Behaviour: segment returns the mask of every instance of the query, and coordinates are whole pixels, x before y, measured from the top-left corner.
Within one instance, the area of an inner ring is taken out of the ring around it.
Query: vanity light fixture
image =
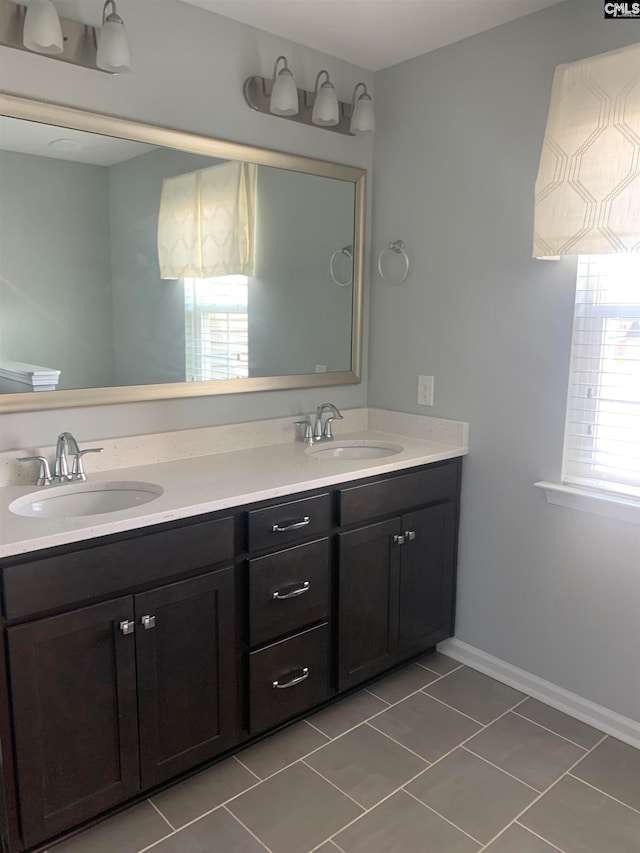
[[[23,29],[23,44],[28,50],[47,55],[56,55],[63,53],[63,38],[60,20],[56,9],[51,0],[30,0],[26,10]]]
[[[373,102],[365,84],[361,82],[356,85],[351,103],[339,101],[328,71],[323,70],[318,73],[315,83],[315,92],[297,88],[286,57],[280,56],[276,60],[272,79],[254,75],[245,80],[243,90],[246,103],[256,111],[347,135],[353,135],[373,132],[375,127]]]
[[[371,133],[375,130],[375,119],[373,101],[364,83],[358,82],[354,89],[352,99],[352,110],[350,126],[350,130],[352,134]],[[357,92],[361,86],[363,90],[358,97]]]
[[[106,0],[103,9],[103,24],[97,40],[96,65],[102,70],[112,73],[125,73],[131,71],[131,60],[129,42],[122,18],[118,15],[115,0]],[[108,7],[112,10],[107,14]]]
[[[336,126],[339,122],[339,105],[335,89],[326,70],[321,70],[316,77],[315,88],[315,99],[312,112],[312,123],[321,126]],[[325,80],[320,86],[320,79],[323,75],[327,75]]]
[[[285,56],[279,56],[274,64],[273,83],[270,100],[270,112],[275,115],[286,116],[293,116],[299,113],[298,92],[292,72],[289,68],[287,60]],[[278,72],[278,65],[282,60],[284,65]]]
[[[0,45],[33,52],[79,66],[114,74],[130,71],[131,63],[129,44],[122,18],[118,15],[115,0],[108,0],[103,4],[102,27],[96,27],[66,18],[60,18],[52,0],[29,0],[28,5],[7,0],[0,0]]]

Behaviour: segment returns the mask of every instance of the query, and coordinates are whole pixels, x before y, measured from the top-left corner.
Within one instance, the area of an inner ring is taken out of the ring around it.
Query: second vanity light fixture
[[[358,83],[354,89],[351,103],[340,102],[328,72],[324,69],[317,74],[314,92],[298,89],[285,56],[279,56],[275,63],[272,80],[257,76],[249,77],[244,84],[244,96],[248,105],[255,110],[349,135],[372,133],[375,128],[373,101],[364,83]]]
[[[122,18],[118,15],[115,0],[106,0],[103,7],[102,27],[95,27],[70,19],[60,18],[52,0],[30,0],[27,6],[7,0],[0,0],[0,45],[31,51],[80,66],[115,74],[131,71],[131,59],[128,39]]]

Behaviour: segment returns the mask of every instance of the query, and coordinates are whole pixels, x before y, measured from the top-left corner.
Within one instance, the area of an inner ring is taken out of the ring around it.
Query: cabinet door
[[[401,549],[400,589],[399,652],[400,661],[413,656],[451,635],[453,628],[453,607],[455,544],[455,506],[449,502],[407,514],[402,518],[405,541]]]
[[[396,518],[339,535],[339,655],[338,670],[339,690],[347,689],[379,673],[396,663],[398,658],[398,609],[400,546],[394,543],[394,537],[401,532],[401,518]]]
[[[140,737],[140,755],[142,786],[148,788],[188,769],[233,746],[236,741],[237,721],[237,679],[234,604],[234,569],[228,568],[200,577],[169,585],[135,596],[136,634]]]
[[[133,795],[140,790],[138,751],[135,669],[135,636],[133,632],[133,601],[130,596],[8,629],[11,685],[22,831],[25,845],[30,846],[86,819]]]

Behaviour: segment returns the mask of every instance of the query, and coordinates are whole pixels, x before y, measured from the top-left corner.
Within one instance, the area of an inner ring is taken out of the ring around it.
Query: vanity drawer
[[[256,646],[304,627],[313,623],[328,619],[330,594],[329,553],[329,540],[326,538],[305,544],[249,561],[249,603],[250,645]]]
[[[310,538],[326,532],[331,525],[331,502],[329,493],[315,496],[248,512],[248,550],[255,551],[276,548],[302,538]]]
[[[254,735],[287,720],[327,699],[329,695],[329,627],[326,623],[250,654],[250,734]]]
[[[231,561],[234,555],[234,521],[231,516],[149,533],[137,536],[3,568],[4,604],[6,619],[11,620],[79,603],[95,598],[115,595],[122,591],[148,583],[160,582],[169,577]]]
[[[404,512],[414,507],[451,500],[456,500],[458,492],[458,480],[459,464],[458,459],[441,463],[436,463],[431,467],[415,472],[338,490],[339,522],[341,526],[354,524],[384,516]]]

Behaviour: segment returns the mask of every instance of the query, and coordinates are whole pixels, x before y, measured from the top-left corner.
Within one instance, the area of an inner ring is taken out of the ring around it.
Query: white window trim
[[[540,481],[533,484],[538,488],[543,489],[548,503],[640,525],[640,500],[608,492],[593,490],[567,484]]]

